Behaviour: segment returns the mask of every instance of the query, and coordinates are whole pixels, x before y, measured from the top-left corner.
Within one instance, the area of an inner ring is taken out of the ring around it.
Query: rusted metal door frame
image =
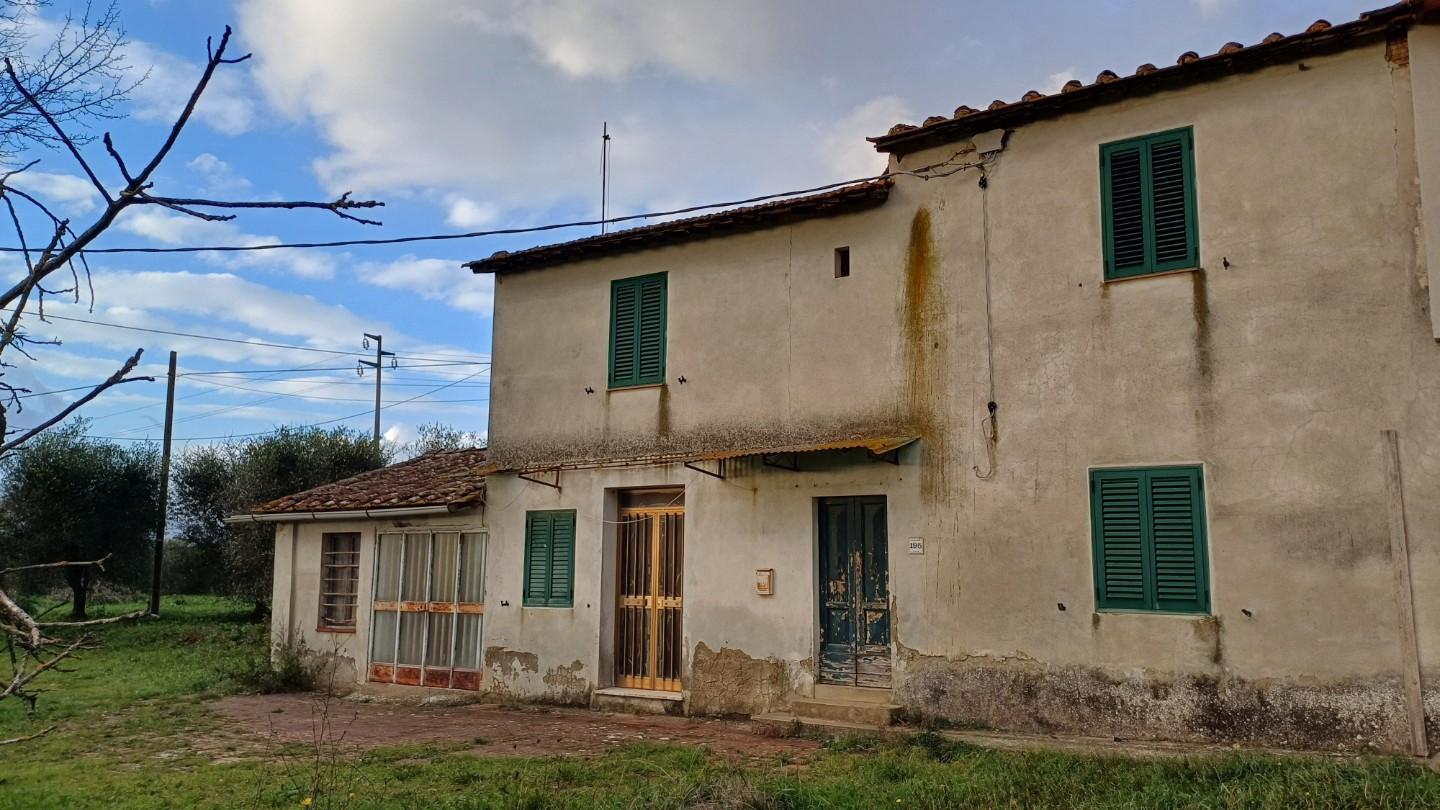
[[[683,590],[684,506],[622,508],[619,512],[616,563],[616,612],[614,668],[615,684],[621,687],[677,692],[682,689],[680,640],[683,636]],[[646,524],[650,537],[635,547],[634,538],[626,534],[638,523]],[[637,651],[628,649],[636,643],[638,632],[643,649]],[[636,585],[643,587],[645,593],[626,593]],[[644,559],[635,558],[636,552],[644,554]],[[632,652],[642,653],[638,660]]]

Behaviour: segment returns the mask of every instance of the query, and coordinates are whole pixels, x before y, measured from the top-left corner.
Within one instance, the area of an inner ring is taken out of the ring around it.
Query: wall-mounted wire
[[[997,404],[996,399],[991,279],[990,225],[988,211],[989,166],[997,160],[1000,153],[996,152],[984,161],[980,168],[980,179],[978,185],[981,192],[982,224],[982,245],[984,288],[987,375],[988,383],[987,405],[988,415],[980,423],[981,434],[986,446],[987,467],[983,472],[978,464],[971,467],[978,480],[989,480],[995,476],[998,438]]]

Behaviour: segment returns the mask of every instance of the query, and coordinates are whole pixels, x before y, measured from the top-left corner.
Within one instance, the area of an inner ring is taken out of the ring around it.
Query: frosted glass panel
[[[400,623],[400,638],[399,659],[396,663],[409,666],[417,666],[421,664],[422,656],[422,650],[425,638],[425,625],[426,613],[408,612],[401,614]]]
[[[401,599],[405,601],[427,601],[426,582],[429,571],[429,552],[430,540],[427,534],[409,534],[405,536],[404,569],[401,593]]]
[[[438,533],[434,536],[433,547],[430,601],[443,602],[455,602],[458,545],[459,533]]]
[[[478,614],[462,614],[457,617],[458,625],[457,653],[455,667],[469,669],[479,669],[480,651],[480,641],[483,616]]]
[[[426,665],[436,667],[451,667],[452,631],[454,624],[454,616],[449,614],[437,614],[430,615],[426,656]]]
[[[484,603],[484,589],[485,535],[478,533],[467,533],[462,536],[461,557],[461,576],[459,602]]]
[[[374,624],[372,632],[372,647],[371,658],[373,662],[382,663],[394,663],[396,630],[398,613],[384,611],[377,611],[374,615]]]
[[[399,597],[400,563],[403,539],[400,534],[382,534],[379,539],[377,554],[377,572],[374,599],[384,601],[396,601]]]

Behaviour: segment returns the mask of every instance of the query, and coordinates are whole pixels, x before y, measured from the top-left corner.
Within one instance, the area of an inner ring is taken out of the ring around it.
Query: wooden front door
[[[820,682],[830,684],[888,688],[891,684],[891,645],[885,496],[822,498],[819,505],[819,547]]]
[[[616,686],[677,692],[681,690],[684,521],[684,506],[624,508],[620,510],[617,537],[617,586],[618,601],[615,652],[615,682]]]

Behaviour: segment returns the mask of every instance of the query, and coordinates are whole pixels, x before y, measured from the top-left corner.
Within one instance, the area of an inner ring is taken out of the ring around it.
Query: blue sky
[[[486,229],[588,218],[598,213],[600,125],[607,119],[613,136],[611,212],[621,214],[729,199],[864,176],[884,167],[862,138],[966,104],[978,107],[1112,69],[1124,76],[1141,63],[1171,64],[1185,50],[1212,53],[1230,39],[1252,45],[1270,32],[1297,33],[1319,17],[1342,23],[1377,4],[1344,0],[1057,0],[879,4],[846,0],[626,2],[622,0],[419,0],[403,3],[381,0],[128,0],[120,6],[134,75],[148,75],[118,121],[104,122],[124,152],[137,162],[159,143],[202,66],[206,38],[234,25],[234,51],[255,53],[250,62],[224,68],[159,178],[157,192],[236,199],[330,199],[342,192],[383,200],[382,227],[361,226],[321,212],[259,212],[213,225],[152,208],[127,211],[98,246],[162,246],[380,237]],[[492,252],[585,235],[592,229],[403,246],[219,255],[108,255],[94,260],[95,306],[47,302],[47,313],[111,323],[359,353],[362,331],[381,332],[402,366],[489,359],[492,287],[459,265]],[[178,350],[183,371],[274,370],[240,375],[194,374],[180,379],[175,436],[193,441],[324,421],[367,429],[372,396],[371,377],[356,377],[353,357],[149,334],[72,321],[32,322],[32,332],[64,341],[9,370],[7,379],[45,393],[105,378],[134,348],[145,347],[146,369],[161,376],[167,351]],[[485,365],[408,367],[387,372],[383,429],[402,442],[423,422],[441,422],[483,435],[489,391]],[[94,434],[132,439],[159,438],[164,390],[160,382],[123,385],[85,408]],[[81,224],[98,209],[67,156],[41,151],[41,162],[22,183]],[[69,401],[61,394],[30,397],[11,425],[30,426]],[[74,5],[57,0],[36,24],[51,24]],[[109,168],[103,150],[89,149],[91,162]]]

